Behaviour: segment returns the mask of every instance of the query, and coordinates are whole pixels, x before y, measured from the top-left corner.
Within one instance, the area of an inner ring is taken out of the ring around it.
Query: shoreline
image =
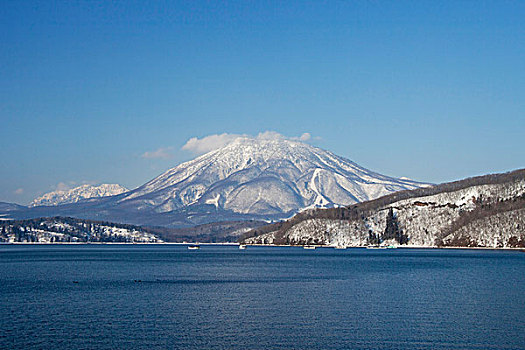
[[[242,244],[235,242],[220,242],[212,243],[208,242],[204,243],[198,242],[154,242],[150,243],[144,242],[138,242],[134,243],[130,242],[55,242],[51,243],[45,242],[0,242],[0,246],[18,245],[35,246],[43,245],[44,246],[58,245],[62,246],[99,245],[174,245],[187,246],[191,245],[208,246],[239,246],[243,245],[247,247],[291,247],[304,248],[306,245],[284,245],[262,244]],[[425,249],[429,250],[433,249],[470,250],[497,250],[520,251],[525,252],[525,247],[475,247],[453,246],[397,246],[396,249]],[[323,248],[332,249],[336,249],[336,246],[322,245],[307,245],[318,249]],[[366,249],[368,246],[350,246],[339,250],[352,249]]]
[[[500,247],[502,248],[494,247],[480,247],[446,246],[396,246],[395,250],[396,249],[458,249],[481,250],[510,250],[514,251],[516,250],[525,252],[525,247]],[[261,244],[243,244],[247,246],[262,247],[305,247],[305,245],[283,245]],[[317,248],[330,248],[335,249],[337,246],[321,245],[308,245],[308,246]],[[348,249],[356,249],[354,248],[362,249],[366,249],[368,246],[349,246],[341,250]]]

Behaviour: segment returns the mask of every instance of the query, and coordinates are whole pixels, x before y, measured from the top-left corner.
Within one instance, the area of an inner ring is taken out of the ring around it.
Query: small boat
[[[316,249],[316,247],[314,246],[305,246],[302,248],[307,249]]]
[[[393,245],[389,245],[388,247],[387,245],[387,249],[397,249],[397,246]]]
[[[190,245],[189,247],[188,245],[188,250],[196,250],[200,249],[200,246],[198,245]]]
[[[241,245],[243,244],[239,245],[239,249],[241,250],[245,250],[246,249],[246,245]]]
[[[335,246],[335,249],[347,249],[347,247],[345,246]]]
[[[371,245],[369,246],[367,246],[366,249],[387,249],[387,246]]]

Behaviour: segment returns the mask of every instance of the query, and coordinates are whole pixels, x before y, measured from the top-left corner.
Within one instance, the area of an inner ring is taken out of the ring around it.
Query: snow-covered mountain
[[[143,210],[149,209],[159,213],[169,212],[183,208],[211,205],[217,209],[243,214],[272,215],[287,215],[307,208],[340,206],[373,199],[399,190],[412,189],[428,185],[407,179],[398,179],[382,175],[366,169],[351,161],[305,143],[285,139],[271,140],[240,137],[224,147],[210,152],[191,161],[178,165],[142,186],[119,197],[119,204]]]
[[[117,195],[129,191],[128,189],[118,184],[103,184],[95,186],[86,184],[86,185],[79,186],[68,190],[60,190],[49,192],[33,200],[29,205],[29,207],[44,206],[54,206],[71,203],[75,203],[85,199],[103,197]]]
[[[427,184],[404,178],[400,179],[382,175],[364,168],[351,161],[319,148],[295,140],[240,137],[223,147],[172,168],[145,184],[131,191],[115,194],[126,190],[121,188],[116,192],[103,192],[99,195],[117,194],[113,196],[81,200],[78,191],[50,194],[32,203],[32,208],[6,213],[5,218],[20,219],[56,216],[62,216],[143,225],[179,228],[216,222],[253,220],[260,221],[281,220],[308,208],[326,208],[342,206],[373,199],[396,191],[428,186]],[[86,187],[91,198],[94,191]],[[253,228],[261,224],[254,221]],[[69,202],[57,206],[49,206]]]

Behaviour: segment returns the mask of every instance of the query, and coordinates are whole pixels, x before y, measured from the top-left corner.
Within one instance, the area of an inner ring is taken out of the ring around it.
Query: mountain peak
[[[91,185],[87,184],[66,190],[60,190],[49,192],[33,200],[29,205],[29,207],[44,206],[54,206],[62,204],[75,203],[85,199],[111,196],[123,193],[129,191],[128,189],[118,184],[109,184]]]

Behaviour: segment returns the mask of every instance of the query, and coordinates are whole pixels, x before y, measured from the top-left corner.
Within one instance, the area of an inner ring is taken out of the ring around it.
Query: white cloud
[[[63,182],[58,183],[55,187],[55,190],[60,191],[66,191],[70,189],[71,188],[70,185],[67,184]]]
[[[94,185],[98,183],[99,182],[93,181],[89,181],[83,180],[81,181],[68,181],[62,182],[62,181],[55,185],[50,186],[48,191],[53,191],[51,192],[58,191],[68,191],[83,185]],[[42,193],[41,191],[40,194]]]
[[[259,133],[256,138],[256,139],[269,140],[285,140],[283,139],[298,141],[305,142],[310,140],[311,138],[311,134],[309,133],[303,133],[302,135],[295,137],[288,137],[277,132],[273,131],[264,131],[266,132]]]
[[[173,147],[162,147],[154,151],[148,151],[141,155],[142,158],[149,159],[169,159],[173,157],[172,150],[173,152]]]
[[[300,136],[296,137],[288,137],[272,130],[259,133],[256,137],[245,134],[232,134],[226,133],[209,135],[199,139],[196,137],[191,138],[182,146],[182,150],[189,151],[195,154],[203,154],[225,146],[240,137],[251,138],[261,140],[291,140],[305,142],[312,139],[311,133],[304,133]]]
[[[19,188],[15,190],[14,193],[18,195],[22,195],[24,193],[24,189],[23,188]]]
[[[310,140],[311,138],[311,134],[309,133],[304,133],[297,139],[300,141],[301,141],[305,142]]]
[[[259,133],[255,138],[255,139],[262,140],[283,140],[288,138],[278,132],[272,131],[264,131],[266,132]]]
[[[190,152],[198,154],[203,154],[211,151],[225,146],[236,139],[240,137],[247,137],[247,135],[233,134],[224,133],[222,134],[217,134],[206,136],[200,139],[196,137],[191,138],[182,146],[182,150],[190,151]]]

